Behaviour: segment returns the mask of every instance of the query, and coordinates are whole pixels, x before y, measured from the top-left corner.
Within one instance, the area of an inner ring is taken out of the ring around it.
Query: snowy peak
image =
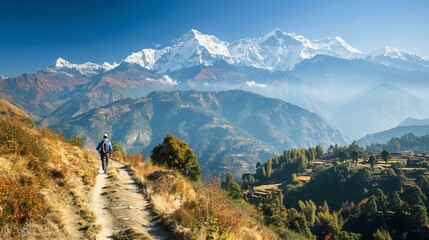
[[[397,59],[406,60],[411,56],[418,56],[391,46],[386,46],[386,47],[373,51],[370,55],[370,57],[375,58],[383,56],[384,57],[388,57],[393,59]]]
[[[144,49],[139,52],[133,53],[123,61],[127,63],[140,65],[142,67],[148,69],[153,69],[154,66],[156,62],[159,58],[161,54],[159,53],[163,52],[158,50],[152,49]]]
[[[219,39],[214,35],[204,34],[195,29],[191,29],[181,37],[173,41],[171,45],[161,49],[144,49],[138,52],[133,53],[122,61],[129,64],[134,64],[146,69],[162,73],[175,71],[200,65],[211,65],[221,60],[233,65],[248,66],[274,71],[281,71],[293,69],[295,65],[305,59],[311,58],[317,54],[321,54],[348,59],[360,57],[361,53],[358,49],[352,47],[340,37],[329,38],[321,40],[308,40],[304,36],[293,33],[286,33],[277,28],[262,37],[258,38],[253,38],[241,39],[232,43],[225,42]],[[77,65],[71,64],[64,60],[58,62],[58,67],[81,69]]]
[[[0,80],[8,79],[6,78],[8,77],[1,75],[0,75]]]
[[[250,39],[240,40],[233,43],[229,46],[233,61],[236,64],[252,66],[273,71],[294,69],[295,65],[305,59],[311,58],[316,55],[320,54],[348,59],[357,58],[361,56],[361,52],[357,49],[351,46],[340,37],[330,38],[319,40],[310,40],[301,35],[293,33],[286,33],[277,28],[258,39]]]
[[[229,44],[220,40],[216,37],[212,35],[205,35],[194,29],[191,29],[188,33],[184,35],[181,39],[189,40],[190,41],[194,44],[193,47],[197,47],[200,46],[205,48],[212,56],[216,56],[218,55],[222,56],[229,57],[228,45]],[[180,43],[177,44],[181,45]]]
[[[230,58],[230,53],[228,49],[228,43],[222,41],[212,35],[203,34],[195,29],[192,29],[178,39],[174,40],[172,45],[158,50],[154,49],[144,49],[137,53],[133,53],[123,61],[127,63],[140,65],[140,66],[149,70],[154,70],[160,72],[168,72],[191,67],[202,64],[205,65],[211,65],[218,59],[226,59]]]
[[[162,52],[154,65],[153,69],[159,72],[169,72],[191,67],[198,65],[211,65],[219,59],[227,60],[230,56],[230,53],[228,49],[228,43],[222,41],[212,35],[203,34],[194,29],[192,29],[180,38],[174,41],[172,45],[160,50]]]
[[[106,72],[114,68],[119,65],[116,63],[111,64],[106,62],[105,62],[101,65],[94,63],[88,62],[81,64],[75,64],[71,63],[64,59],[60,57],[50,66],[43,69],[47,72],[51,73],[55,73],[59,72],[73,74],[73,73],[77,73],[83,75],[90,76]]]
[[[293,33],[286,33],[277,28],[260,38],[253,38],[241,39],[232,43],[225,42],[212,35],[204,34],[194,29],[190,30],[182,36],[174,41],[172,45],[159,50],[151,49],[144,49],[127,57],[124,62],[132,64],[136,64],[144,68],[160,72],[170,72],[199,65],[211,65],[221,59],[229,64],[254,67],[272,71],[289,70],[301,61],[312,57],[318,54],[322,54],[336,57],[349,59],[359,57],[361,52],[347,43],[339,37],[313,41],[307,39],[303,36]]]
[[[362,52],[358,50],[359,49],[353,47],[350,45],[340,37],[338,36],[337,35],[334,39],[343,47],[349,51],[356,54],[362,54]]]
[[[429,72],[429,61],[420,56],[394,47],[388,46],[374,51],[368,55],[367,60],[371,62],[380,64],[390,68],[396,68],[409,71],[422,71]]]
[[[327,38],[320,40],[316,40],[312,42],[313,49],[315,54],[322,54],[339,58],[350,59],[358,58],[362,56],[362,52],[357,49],[353,47],[345,41],[340,37],[337,36],[333,38]]]
[[[72,64],[69,62],[60,57],[59,57],[52,66],[58,69],[65,68],[72,68]]]

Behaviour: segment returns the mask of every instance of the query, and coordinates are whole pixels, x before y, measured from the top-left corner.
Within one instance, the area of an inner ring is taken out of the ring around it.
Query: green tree
[[[316,206],[314,202],[310,200],[307,201],[307,200],[303,202],[304,201],[299,200],[298,203],[298,204],[308,223],[312,226],[314,225],[316,218]]]
[[[411,205],[410,213],[408,216],[408,221],[407,221],[410,226],[411,229],[414,230],[419,231],[419,228],[422,226],[426,225],[427,221],[428,221],[427,210],[425,206],[419,205],[413,205],[412,207]]]
[[[375,156],[371,155],[368,160],[369,163],[372,169],[374,169],[375,166],[377,162],[377,160]]]
[[[422,175],[419,175],[416,179],[415,181],[418,187],[419,186],[423,192],[428,189],[429,189],[429,182],[426,176]]]
[[[404,191],[402,195],[402,198],[407,204],[411,206],[414,205],[419,205],[424,206],[424,202],[426,201],[426,197],[418,186],[414,185],[412,186],[411,186]]]
[[[261,173],[262,171],[262,175],[263,179],[266,179],[267,175],[265,167],[265,165],[264,165],[260,168],[262,169]]]
[[[393,211],[397,213],[399,213],[402,211],[404,203],[400,197],[398,193],[398,192],[395,191],[389,196],[388,201],[389,204],[387,205],[389,210]]]
[[[273,225],[277,227],[283,226],[284,225],[287,218],[287,211],[283,204],[280,201],[280,197],[277,197],[272,194],[274,193],[268,193],[267,198],[263,199],[261,203],[259,204],[258,208],[261,212],[264,219],[265,224],[268,225]]]
[[[198,163],[197,158],[192,150],[186,142],[170,134],[168,134],[164,139],[162,144],[158,144],[152,151],[151,160],[154,164],[166,166],[170,168],[174,169],[180,172],[191,180],[196,181],[201,177],[202,171]]]
[[[312,232],[311,232],[309,223],[306,219],[306,218],[303,214],[298,212],[295,208],[290,208],[287,213],[288,223],[290,229],[294,231],[302,234],[311,239],[313,238]]]
[[[351,154],[352,159],[356,164],[358,162],[359,154],[357,150],[353,150]]]
[[[253,175],[249,173],[246,173],[242,175],[242,180],[241,185],[242,189],[247,190],[245,189],[249,189],[253,187],[256,181],[254,176]]]
[[[317,145],[316,148],[316,158],[319,159],[323,157],[323,147],[321,145]]]
[[[222,182],[221,187],[227,191],[228,191],[228,196],[234,199],[238,199],[243,197],[243,193],[242,193],[240,185],[234,181],[234,179],[232,173],[228,172],[226,175],[226,181],[224,182]]]
[[[342,162],[346,162],[344,161],[348,158],[348,154],[347,151],[346,151],[342,149],[341,149],[338,154],[339,160]]]
[[[298,158],[296,162],[298,171],[304,171],[307,166],[308,162],[307,158],[305,154],[301,154]]]
[[[315,161],[316,157],[316,148],[311,147],[306,151],[307,157],[307,159],[310,161]]]
[[[384,150],[383,150],[381,154],[381,158],[385,161],[386,164],[386,166],[391,157],[391,155],[388,151]]]

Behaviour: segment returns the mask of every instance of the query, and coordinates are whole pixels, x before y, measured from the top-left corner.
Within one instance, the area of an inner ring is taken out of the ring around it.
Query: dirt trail
[[[109,168],[109,174],[104,174],[100,169],[97,176],[92,198],[92,209],[96,216],[97,220],[97,224],[101,226],[101,230],[97,235],[97,239],[101,240],[108,239],[114,239],[114,234],[122,234],[134,239],[173,239],[173,237],[158,224],[148,209],[149,202],[143,196],[138,186],[129,173],[129,168],[118,162],[114,161]]]

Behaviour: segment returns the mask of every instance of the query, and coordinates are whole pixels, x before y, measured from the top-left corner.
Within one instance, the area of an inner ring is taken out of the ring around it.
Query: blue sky
[[[160,44],[167,44],[193,28],[203,33],[215,35],[222,40],[231,42],[241,38],[262,36],[277,27],[286,32],[294,32],[311,39],[340,36],[354,47],[366,52],[385,46],[393,46],[425,56],[429,56],[429,13],[429,1],[421,0],[398,1],[392,0],[361,0],[357,1],[341,0],[221,0],[157,0],[54,0],[1,0],[0,5],[0,74],[11,77],[24,73],[36,72],[46,66],[52,64],[59,56],[76,64],[90,61],[98,63],[120,61],[131,53]]]

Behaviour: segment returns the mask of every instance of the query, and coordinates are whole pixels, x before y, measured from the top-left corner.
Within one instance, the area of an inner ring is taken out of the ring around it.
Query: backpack
[[[102,145],[100,149],[101,153],[105,154],[109,153],[109,145],[107,141],[103,141]]]

